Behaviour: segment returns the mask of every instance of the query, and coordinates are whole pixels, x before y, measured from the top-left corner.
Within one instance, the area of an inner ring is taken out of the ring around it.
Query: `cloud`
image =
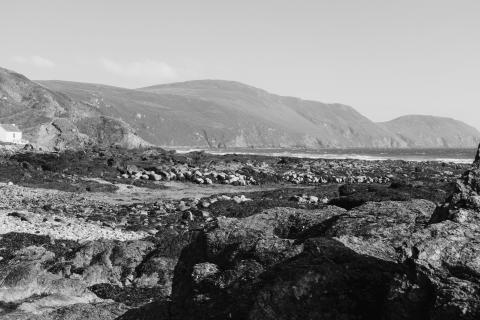
[[[116,75],[125,77],[144,78],[159,80],[165,80],[172,79],[177,77],[177,70],[165,62],[153,60],[148,59],[139,61],[133,61],[125,63],[119,63],[111,59],[103,58],[101,61],[103,67],[109,72]]]
[[[46,58],[36,55],[32,55],[34,56],[16,56],[12,58],[13,61],[19,64],[29,65],[34,66],[40,68],[51,68],[55,66],[54,62]]]

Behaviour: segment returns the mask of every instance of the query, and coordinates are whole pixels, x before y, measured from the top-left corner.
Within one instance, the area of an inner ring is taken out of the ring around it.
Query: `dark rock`
[[[333,229],[335,224],[341,230],[342,219],[347,219],[351,212],[333,208],[313,211],[289,209],[272,209],[267,212],[241,219],[220,218],[217,228],[197,236],[190,246],[185,249],[176,270],[174,283],[172,312],[177,319],[339,319],[425,319],[432,303],[432,292],[427,278],[412,271],[408,265],[400,264],[383,254],[378,258],[372,255],[376,252],[367,248],[358,253],[354,246],[350,248],[338,241],[313,234],[307,235],[310,230],[323,226],[323,234]],[[382,230],[380,225],[377,232],[363,231],[373,237],[388,233],[394,234],[404,229],[406,225],[395,226],[393,221],[396,215],[410,214],[404,222],[413,226],[403,233],[409,235],[417,221],[426,222],[434,208],[434,204],[418,201],[402,207],[402,203],[385,204],[383,215],[377,218],[377,222],[390,223],[390,231]],[[365,217],[354,230],[364,230],[371,210],[372,218],[377,208],[368,206],[351,215],[354,222],[356,217]],[[391,252],[394,256],[394,250],[385,250]]]
[[[354,187],[350,184],[344,184],[339,187],[339,195],[342,196],[348,196],[354,194],[356,191]]]
[[[86,244],[77,250],[72,261],[72,272],[79,274],[86,283],[90,285],[101,283],[108,283],[121,286],[125,285],[128,277],[135,273],[135,268],[141,264],[145,257],[154,247],[153,243],[146,241],[129,241],[125,242],[111,241],[95,241]]]
[[[12,213],[8,213],[8,216],[19,218],[22,221],[29,221],[29,220],[26,214],[25,213],[15,212],[10,212]]]

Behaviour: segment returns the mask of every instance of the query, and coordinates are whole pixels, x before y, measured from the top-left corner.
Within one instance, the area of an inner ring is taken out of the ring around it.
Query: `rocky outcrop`
[[[443,206],[439,208],[436,213],[432,218],[432,222],[440,222],[448,219],[453,221],[462,222],[475,222],[479,219],[480,205],[480,144],[479,146],[472,167],[464,173],[460,179],[457,179],[454,192]]]
[[[45,244],[38,246],[29,246],[11,253],[10,258],[0,261],[0,300],[3,306],[9,306],[14,310],[5,310],[5,319],[115,319],[129,309],[121,303],[114,303],[111,299],[115,290],[130,292],[132,296],[140,295],[144,289],[158,298],[168,296],[171,292],[171,285],[176,259],[165,257],[161,246],[156,248],[152,242],[144,241],[124,241],[99,240],[76,246],[64,241],[59,247],[72,246],[68,250],[55,248],[53,244],[49,246],[57,252],[49,251]],[[135,301],[126,297],[121,298],[131,305],[135,305]],[[4,319],[3,312],[0,308],[0,318]],[[94,308],[98,309],[98,314],[93,313]],[[51,243],[56,243],[52,238]]]
[[[440,209],[432,202],[425,200],[369,202],[348,211],[335,207],[313,210],[275,208],[243,218],[218,218],[217,223],[203,231],[198,232],[189,246],[184,249],[175,271],[172,299],[168,315],[171,319],[473,319],[480,317],[480,245],[479,211],[475,204],[478,190],[479,165],[477,161],[458,182],[456,191]]]
[[[81,303],[94,303],[103,301],[87,289],[87,284],[79,279],[70,278],[66,278],[60,273],[50,272],[44,267],[54,261],[55,255],[42,247],[29,246],[14,253],[14,258],[9,260],[7,264],[1,264],[0,301],[19,304],[17,310],[27,313],[34,314],[39,314],[51,311],[63,306]],[[37,297],[37,299],[30,299],[33,297]]]
[[[34,314],[18,311],[0,315],[1,320],[112,320],[117,319],[129,309],[126,306],[118,303],[110,302],[100,302],[102,303],[80,304],[75,304],[64,306],[58,306],[55,310],[41,314]]]
[[[100,145],[115,145],[124,148],[130,149],[150,146],[152,145],[139,137],[127,123],[121,120],[110,117],[102,116],[96,117],[84,117],[75,122],[79,132],[91,138],[96,143]]]
[[[15,123],[23,132],[24,138],[29,142],[45,150],[80,149],[92,144],[115,144],[130,148],[150,145],[139,137],[126,123],[114,118],[103,117],[102,113],[95,108],[81,101],[76,101],[66,94],[45,88],[39,84],[28,79],[24,76],[9,70],[0,68],[0,123]]]
[[[89,145],[93,145],[94,140],[86,135],[79,132],[78,129],[70,120],[62,118],[58,118],[48,123],[42,124],[36,129],[32,135],[31,140],[37,148],[48,150],[54,150],[75,149],[78,147],[83,148]]]
[[[368,232],[363,225],[375,216],[368,206],[351,213],[336,207],[310,211],[290,209],[274,209],[242,219],[229,218],[219,219],[218,226],[196,238],[191,247],[187,248],[177,267],[173,293],[173,318],[184,319],[339,319],[372,319],[389,318],[402,313],[405,319],[420,319],[427,313],[430,291],[425,279],[415,276],[407,265],[397,263],[393,257],[395,250],[380,242],[376,243],[372,240],[359,250],[356,246],[348,246],[336,237],[327,237],[328,232],[335,233],[335,227],[343,230],[344,219],[355,222],[355,217],[360,217],[356,231],[364,230],[375,238],[375,231]],[[395,233],[406,226],[413,229],[417,219],[433,213],[434,205],[426,201],[415,201],[410,203],[387,203],[377,209],[384,212],[377,219],[378,234]],[[395,218],[394,214],[398,208],[410,215],[398,228],[391,222],[390,230],[381,228],[380,223]],[[345,230],[344,236],[350,236],[351,243],[355,243],[352,233]]]

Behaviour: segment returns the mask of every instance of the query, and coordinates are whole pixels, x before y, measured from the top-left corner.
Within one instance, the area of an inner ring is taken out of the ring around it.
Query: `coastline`
[[[168,150],[175,150],[177,153],[184,154],[192,152],[205,152],[214,155],[230,155],[228,154],[267,156],[276,157],[288,157],[306,159],[345,160],[385,161],[388,160],[400,160],[418,162],[426,162],[430,161],[463,164],[470,164],[472,161],[472,157],[475,153],[475,149],[390,149],[333,149],[311,150],[267,148],[255,149],[240,148],[220,150],[216,149],[200,148],[186,148],[179,147],[175,148],[165,148]]]

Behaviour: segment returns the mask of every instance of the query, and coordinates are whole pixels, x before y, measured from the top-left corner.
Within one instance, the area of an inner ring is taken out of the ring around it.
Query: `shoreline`
[[[386,153],[380,153],[380,155],[368,154],[331,152],[333,153],[319,153],[314,151],[308,152],[282,151],[278,152],[274,152],[275,149],[271,149],[271,153],[264,149],[260,149],[257,151],[253,151],[231,150],[223,151],[204,149],[171,149],[180,154],[186,154],[192,152],[204,152],[209,154],[222,156],[225,155],[247,155],[260,156],[283,157],[289,157],[303,159],[336,160],[354,160],[377,161],[395,161],[399,160],[403,161],[424,162],[430,162],[428,161],[462,164],[472,164],[472,157],[467,155],[461,158],[447,157],[439,157],[429,156],[425,153],[415,155],[411,154],[399,155],[393,155],[393,154],[381,156]],[[459,149],[465,152],[472,151],[469,149]],[[434,150],[439,151],[444,149],[431,149]],[[407,149],[412,151],[416,149]],[[471,152],[473,155],[474,151]]]

